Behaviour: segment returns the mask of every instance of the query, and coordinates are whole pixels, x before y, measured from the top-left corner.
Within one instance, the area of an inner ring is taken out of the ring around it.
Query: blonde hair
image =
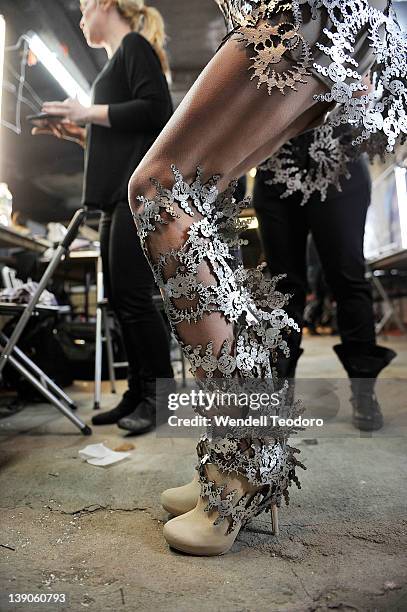
[[[167,38],[165,30],[165,26],[163,18],[160,12],[155,8],[150,6],[146,6],[144,0],[112,0],[117,7],[119,14],[129,23],[132,30],[138,32],[148,40],[155,50],[160,60],[164,74],[170,77],[170,68],[167,54],[165,50],[165,46]]]

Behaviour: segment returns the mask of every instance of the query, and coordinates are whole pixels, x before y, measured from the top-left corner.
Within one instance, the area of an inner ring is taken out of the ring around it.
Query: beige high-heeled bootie
[[[170,515],[177,516],[181,515],[195,508],[200,495],[200,489],[199,476],[196,470],[192,481],[182,486],[168,489],[161,494],[161,505]]]
[[[295,458],[294,453],[298,451],[279,441],[249,440],[235,440],[227,438],[211,442],[207,439],[202,440],[197,448],[200,461],[198,469],[201,492],[196,505],[193,509],[167,522],[163,532],[168,544],[173,548],[186,553],[203,556],[211,556],[224,554],[231,548],[241,528],[264,510],[271,510],[272,520],[272,531],[275,535],[279,534],[277,509],[283,497],[288,504],[288,488],[293,481],[300,487],[295,471],[296,466],[305,467]]]

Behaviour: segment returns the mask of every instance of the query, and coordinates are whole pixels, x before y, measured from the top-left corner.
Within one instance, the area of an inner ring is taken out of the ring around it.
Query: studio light
[[[37,34],[30,32],[27,37],[28,37],[30,49],[38,59],[50,73],[70,97],[77,97],[80,103],[86,106],[90,106],[91,101],[89,93],[84,90],[58,59],[55,53],[49,49]]]

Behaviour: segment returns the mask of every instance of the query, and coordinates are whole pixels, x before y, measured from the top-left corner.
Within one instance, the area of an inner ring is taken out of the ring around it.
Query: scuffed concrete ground
[[[84,438],[50,406],[35,405],[0,423],[1,470],[0,475],[0,610],[26,610],[165,611],[251,611],[382,610],[407,611],[407,513],[406,471],[407,387],[395,379],[407,376],[407,341],[395,340],[391,344],[400,353],[382,383],[385,394],[386,427],[373,437],[360,437],[349,423],[350,408],[345,404],[326,435],[318,438],[318,444],[309,444],[309,434],[294,440],[309,470],[301,475],[302,491],[292,490],[290,506],[280,511],[281,533],[278,539],[270,535],[269,516],[260,516],[240,535],[231,552],[223,557],[195,558],[169,551],[160,532],[167,517],[158,502],[161,489],[185,483],[192,475],[194,441],[159,439],[153,434],[131,439],[135,446],[131,459],[108,469],[94,467],[82,462],[76,453],[88,443],[104,442],[113,448],[123,441],[123,433],[114,427],[95,428],[93,438]],[[307,339],[299,376],[333,377],[342,375],[331,349],[332,338]],[[7,606],[8,593],[66,593],[67,604]],[[90,394],[79,385],[71,393],[80,403],[80,416],[89,420],[92,412]],[[106,395],[105,406],[114,405],[116,397]]]

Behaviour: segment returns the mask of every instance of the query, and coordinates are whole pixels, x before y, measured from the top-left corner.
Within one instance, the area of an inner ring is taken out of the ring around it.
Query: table
[[[52,243],[44,238],[33,238],[9,227],[4,226],[0,224],[0,248],[19,248],[40,253],[44,253],[48,248],[52,247]]]

